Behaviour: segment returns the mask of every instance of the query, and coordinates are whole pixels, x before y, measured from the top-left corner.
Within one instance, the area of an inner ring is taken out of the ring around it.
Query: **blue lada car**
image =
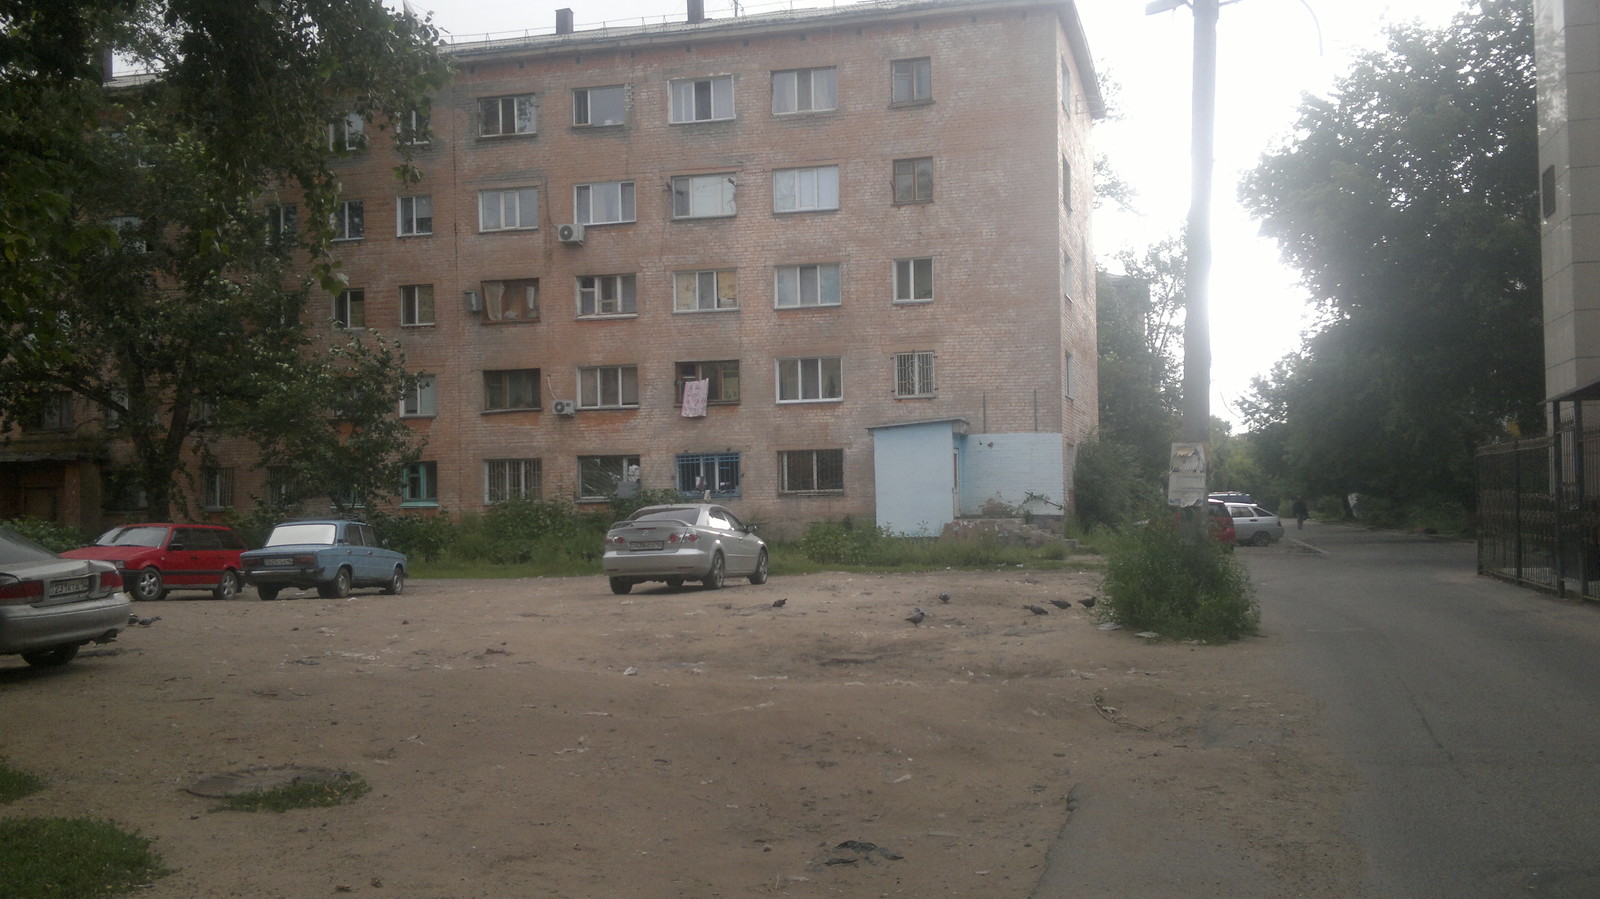
[[[281,523],[274,527],[263,548],[242,553],[240,563],[246,583],[255,587],[262,600],[273,601],[284,588],[315,589],[323,598],[344,598],[356,587],[379,587],[385,594],[400,594],[404,588],[407,556],[383,546],[371,525],[364,522],[344,519],[308,519]]]

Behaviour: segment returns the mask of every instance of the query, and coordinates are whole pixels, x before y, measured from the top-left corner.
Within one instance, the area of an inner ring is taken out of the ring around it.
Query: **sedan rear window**
[[[668,520],[691,526],[699,518],[699,510],[691,508],[656,509],[639,515],[632,521],[637,522]]]
[[[0,530],[0,564],[9,565],[59,559],[55,553],[28,538],[7,530]]]
[[[266,543],[266,547],[289,545],[310,544],[333,545],[335,541],[336,525],[328,523],[279,526],[273,530]]]
[[[167,527],[123,527],[113,529],[105,533],[96,541],[97,545],[108,546],[124,546],[161,547],[167,535]]]

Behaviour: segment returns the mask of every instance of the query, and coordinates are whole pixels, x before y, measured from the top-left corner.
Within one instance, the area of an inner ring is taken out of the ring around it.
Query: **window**
[[[895,160],[893,164],[893,199],[896,204],[928,202],[933,200],[933,160],[929,158]]]
[[[638,456],[613,455],[609,456],[589,456],[579,457],[579,501],[604,500],[619,492],[619,485],[625,481],[637,484],[640,478]]]
[[[530,321],[539,319],[539,279],[510,279],[482,282],[485,317],[491,321]]]
[[[778,403],[835,401],[842,399],[842,368],[840,357],[813,357],[809,358],[781,359],[777,361],[778,388]]]
[[[353,329],[365,327],[364,290],[350,289],[341,292],[334,298],[333,315],[335,327]]]
[[[626,96],[625,85],[577,89],[573,91],[574,100],[573,124],[581,126],[607,126],[624,124]]]
[[[895,60],[891,62],[891,103],[907,103],[926,102],[932,100],[931,83],[931,58],[924,57],[912,59]]]
[[[638,408],[638,386],[637,367],[632,365],[590,367],[579,369],[579,392],[578,407],[586,409],[625,408]]]
[[[436,376],[424,374],[417,376],[416,380],[406,391],[401,401],[401,417],[430,417],[437,414],[436,399]]]
[[[737,272],[731,269],[723,270],[687,271],[674,273],[674,311],[681,312],[729,310],[737,308]]]
[[[528,187],[501,190],[479,191],[480,232],[537,228],[539,191],[535,188]]]
[[[40,400],[37,407],[28,411],[24,418],[26,427],[33,430],[70,430],[74,424],[74,417],[72,395],[66,392],[53,392]]]
[[[833,110],[837,107],[836,69],[832,67],[821,68],[775,71],[772,78],[772,110],[774,114],[798,113]]]
[[[676,481],[678,490],[686,495],[724,497],[735,497],[739,495],[739,453],[704,453],[700,454],[679,454],[676,459],[677,475]]]
[[[1063,111],[1069,115],[1071,114],[1073,102],[1072,91],[1072,77],[1070,65],[1067,60],[1061,60],[1061,103]]]
[[[587,225],[631,222],[636,221],[634,181],[580,184],[575,187],[574,199],[575,221]]]
[[[332,239],[336,241],[347,240],[358,240],[364,238],[364,200],[346,200],[340,202],[334,211],[332,225],[334,234]]]
[[[725,120],[734,118],[733,91],[733,77],[729,75],[673,81],[670,85],[671,108],[669,120],[673,123],[686,123],[702,121]]]
[[[408,465],[405,469],[401,495],[402,505],[437,505],[438,500],[437,487],[437,462],[425,461]]]
[[[289,466],[272,466],[267,469],[265,485],[266,501],[271,508],[281,509],[297,501],[301,493],[300,479],[293,468]]]
[[[684,385],[687,381],[709,380],[707,398],[708,404],[734,404],[740,401],[740,383],[739,362],[735,360],[704,362],[680,362],[676,364],[675,404],[682,405]]]
[[[534,95],[522,95],[480,99],[480,136],[497,136],[536,133],[536,119]]]
[[[839,204],[839,166],[823,166],[821,167],[777,170],[773,173],[774,212],[816,211],[837,209]]]
[[[622,275],[579,276],[577,280],[578,300],[578,316],[583,317],[636,315],[636,275]]]
[[[491,459],[484,462],[484,504],[493,504],[514,499],[542,500],[542,468],[540,459]]]
[[[1074,357],[1072,351],[1065,351],[1063,362],[1063,395],[1067,398],[1073,398],[1075,394]]]
[[[328,124],[328,146],[331,151],[353,151],[364,147],[364,117],[359,113],[351,112],[341,120]]]
[[[775,269],[775,304],[777,308],[792,308],[812,306],[837,306],[841,304],[841,280],[839,263],[780,266]]]
[[[397,236],[414,236],[431,234],[433,229],[431,195],[398,197],[397,208]]]
[[[786,494],[843,493],[843,449],[784,450],[778,454],[779,493]]]
[[[895,398],[924,398],[934,396],[935,390],[934,373],[934,353],[925,351],[921,352],[900,353],[895,355]]]
[[[266,208],[268,245],[274,248],[283,249],[292,246],[297,239],[297,208],[294,204],[271,205]]]
[[[234,469],[206,466],[201,471],[203,494],[203,508],[210,511],[232,508],[234,503]]]
[[[1070,162],[1063,156],[1062,163],[1062,188],[1063,204],[1065,208],[1072,209],[1072,170]]]
[[[735,215],[735,182],[731,174],[712,174],[714,175],[680,176],[672,178],[673,218],[687,218],[729,216]]]
[[[414,326],[431,325],[435,323],[434,306],[434,289],[431,285],[405,285],[400,288],[400,321],[402,326]]]
[[[415,146],[428,144],[432,137],[430,116],[427,112],[413,109],[403,114],[396,127],[401,141],[406,144]]]
[[[933,297],[933,261],[931,257],[896,259],[894,265],[894,297],[896,302],[916,302],[931,301]]]
[[[487,370],[483,372],[484,394],[484,411],[531,410],[540,408],[540,372],[537,368],[516,370]]]

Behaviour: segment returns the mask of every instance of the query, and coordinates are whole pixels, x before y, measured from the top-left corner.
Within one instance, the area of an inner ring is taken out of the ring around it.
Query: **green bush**
[[[374,527],[387,547],[407,555],[409,559],[433,560],[438,558],[454,540],[455,523],[441,509],[424,514],[404,513],[394,514],[375,509],[364,519]]]
[[[31,517],[0,520],[0,525],[35,541],[55,552],[59,552],[83,546],[92,541],[77,528],[52,521]]]
[[[891,539],[889,532],[876,526],[857,526],[851,518],[846,517],[836,522],[821,522],[810,524],[800,542],[801,550],[812,561],[825,564],[862,564],[883,561],[884,542]]]
[[[1146,526],[1120,538],[1111,546],[1104,585],[1107,614],[1126,626],[1159,633],[1165,637],[1219,643],[1257,632],[1259,611],[1247,573],[1231,549],[1210,538],[1203,523],[1175,524],[1169,516],[1158,515]]]
[[[167,873],[158,857],[150,848],[150,840],[121,831],[113,823],[88,819],[17,818],[0,821],[0,891],[9,899],[45,899],[50,896],[89,899],[125,894]]]
[[[1080,528],[1117,527],[1131,524],[1137,512],[1159,498],[1158,485],[1139,475],[1138,456],[1134,449],[1096,436],[1080,445],[1074,468],[1075,500],[1072,511]]]

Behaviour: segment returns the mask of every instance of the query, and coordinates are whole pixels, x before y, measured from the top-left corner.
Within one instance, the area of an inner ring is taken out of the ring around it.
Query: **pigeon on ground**
[[[1028,604],[1026,604],[1022,607],[1036,615],[1045,615],[1049,614],[1047,610],[1039,606]]]
[[[1097,599],[1095,596],[1090,598],[1078,601],[1085,608],[1092,608],[1095,606]]]
[[[1049,599],[1048,602],[1052,605],[1059,609],[1063,609],[1063,610],[1071,608],[1071,602],[1057,599]]]
[[[160,616],[155,616],[146,618],[142,618],[136,615],[130,615],[129,624],[144,627],[148,627],[157,621],[161,620]]]
[[[774,608],[781,608],[785,605],[787,601],[787,597],[783,597],[775,601],[770,605]]]
[[[950,594],[946,593],[942,593],[938,595],[939,602],[944,603],[948,603],[951,598]]]
[[[918,607],[913,610],[912,614],[903,619],[915,625],[920,625],[926,616],[925,611]]]

